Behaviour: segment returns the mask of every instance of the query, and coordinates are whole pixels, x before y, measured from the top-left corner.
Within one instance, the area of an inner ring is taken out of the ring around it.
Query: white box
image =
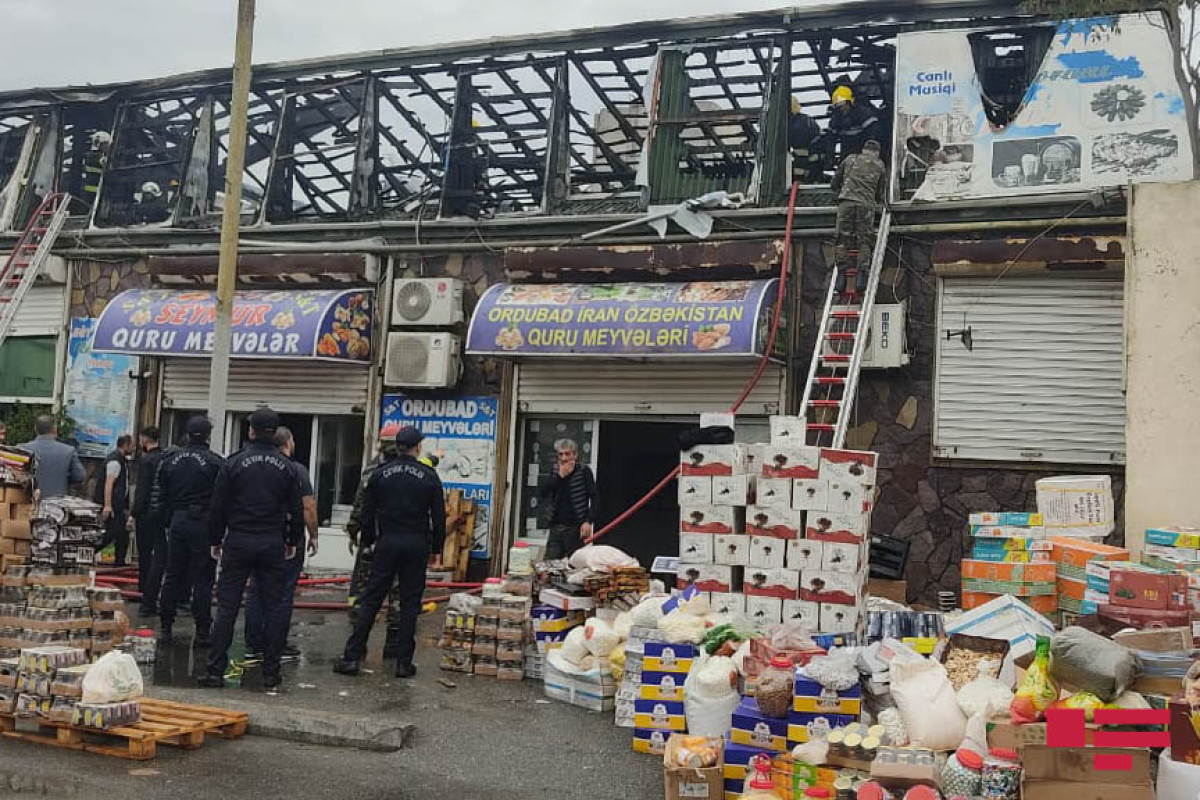
[[[829,542],[824,544],[824,549],[821,567],[822,571],[856,574],[859,570],[859,565],[861,548],[859,545]]]
[[[681,533],[679,550],[681,563],[705,564],[714,562],[714,534]]]
[[[859,616],[859,608],[854,606],[831,604],[820,604],[820,623],[819,632],[824,633],[849,633],[855,630]]]
[[[820,571],[822,568],[825,542],[805,539],[799,539],[788,542],[786,567],[794,570],[809,571]]]
[[[1035,651],[1037,636],[1053,637],[1055,630],[1054,625],[1047,619],[1013,596],[1004,595],[954,617],[947,621],[946,632],[947,636],[959,633],[975,636],[1008,640],[1011,647],[1007,661],[1010,665],[1012,660]]]
[[[762,477],[773,478],[810,479],[819,477],[819,448],[799,445],[760,445],[758,451]]]
[[[709,506],[681,507],[681,533],[731,534],[744,532],[744,509],[732,507]]]
[[[766,536],[751,536],[749,553],[748,566],[763,569],[777,569],[784,568],[787,542],[778,538]]]
[[[827,511],[829,486],[827,482],[817,479],[798,479],[793,481],[792,500],[792,508],[799,510]]]
[[[812,632],[820,630],[819,604],[802,600],[783,600],[783,622],[800,624]]]
[[[805,537],[811,539],[832,542],[859,544],[869,535],[869,517],[864,514],[852,515],[821,512],[807,512],[806,517],[806,528]]]
[[[782,620],[782,605],[784,601],[776,597],[750,596],[746,598],[745,614],[749,620],[757,626],[779,624]]]
[[[727,445],[699,445],[681,453],[681,476],[725,476],[745,473],[745,456],[743,448],[738,445],[731,444]]]
[[[873,488],[876,484],[876,468],[878,457],[877,453],[866,451],[838,450],[823,447],[820,452],[820,478],[829,482],[850,483],[859,483]]]
[[[713,427],[727,427],[731,429],[735,427],[735,414],[726,412],[711,412],[700,414],[700,428]]]
[[[789,509],[767,508],[759,506],[751,506],[746,509],[745,529],[746,533],[752,535],[773,537],[779,539],[796,539],[803,537],[804,527],[804,513]]]
[[[732,476],[716,476],[712,477],[712,503],[716,506],[730,506],[741,507],[747,505],[750,493],[750,478],[746,475],[734,475]]]
[[[744,566],[748,564],[750,543],[750,537],[743,534],[731,534],[729,535],[716,535],[714,541],[714,563],[732,566]]]
[[[683,507],[694,506],[705,506],[712,505],[712,486],[713,478],[709,476],[680,476],[679,481],[679,505]]]
[[[1042,514],[1046,533],[1051,536],[1075,536],[1104,537],[1114,529],[1115,519],[1115,508],[1110,475],[1097,476],[1063,476],[1039,479],[1036,483],[1036,499],[1038,512]]]
[[[800,573],[794,570],[786,569],[767,569],[754,568],[746,570],[743,591],[747,596],[759,596],[776,597],[782,599],[797,599],[800,583]]]
[[[746,596],[739,593],[732,593],[712,592],[709,597],[712,613],[728,615],[744,615],[746,607]]]
[[[792,508],[792,479],[764,478],[759,477],[756,482],[755,504],[761,507],[774,508]]]
[[[770,444],[788,446],[804,446],[806,442],[806,433],[805,420],[798,416],[769,416]]]
[[[735,591],[739,588],[742,571],[740,567],[709,564],[680,564],[677,576],[677,588],[684,589],[694,584],[698,591],[705,592],[727,593]]]
[[[814,602],[854,606],[859,604],[862,592],[862,582],[857,574],[822,571],[808,571],[803,574],[803,579],[799,591],[800,598]]]
[[[849,483],[842,481],[837,481],[828,483],[828,492],[826,509],[831,513],[842,514],[862,514],[870,511],[868,503],[874,498],[874,489],[869,489],[860,483]]]

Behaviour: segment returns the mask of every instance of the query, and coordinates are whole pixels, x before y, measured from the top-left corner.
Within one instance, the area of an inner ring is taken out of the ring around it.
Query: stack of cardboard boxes
[[[671,734],[686,731],[686,717],[684,707],[684,685],[692,665],[698,654],[698,649],[692,644],[677,644],[651,640],[639,641],[634,647],[640,650],[640,662],[636,668],[639,673],[636,678],[636,696],[633,702],[633,747],[634,751],[661,755]],[[628,652],[626,658],[626,678],[631,665]],[[645,632],[652,637],[657,635],[651,632]],[[637,641],[631,632],[631,641]]]
[[[1200,573],[1200,529],[1184,527],[1171,526],[1146,529],[1141,562],[1148,566],[1168,571],[1177,570],[1193,573]]]
[[[1039,613],[1052,617],[1056,609],[1056,569],[1053,563],[994,561],[964,559],[961,565],[962,573],[963,609],[975,609],[1004,595],[1016,597]]]
[[[16,564],[25,564],[32,550],[32,521],[33,508],[27,487],[11,486],[0,487],[0,569]]]
[[[522,680],[524,676],[524,661],[527,636],[527,623],[530,618],[530,598],[518,595],[501,594],[485,595],[476,616],[471,651],[474,663],[472,669],[475,675],[494,676],[504,680]]]
[[[1109,546],[1086,539],[1074,537],[1050,537],[1051,555],[1056,571],[1057,606],[1060,624],[1070,624],[1076,616],[1096,612],[1097,601],[1103,602],[1104,597],[1088,591],[1089,573],[1093,574],[1092,583],[1096,584],[1102,574],[1098,565],[1115,562],[1128,562],[1130,553],[1125,549]],[[1103,582],[1108,583],[1105,576]]]
[[[1005,594],[1005,584],[1041,584],[1032,587],[1022,586],[1029,593],[1015,595],[1039,612],[1051,617],[1056,611],[1056,604],[1047,584],[1045,577],[1053,575],[1053,569],[1040,568],[1027,571],[1021,568],[999,567],[992,569],[974,562],[990,562],[1004,564],[1044,564],[1052,559],[1040,514],[1020,512],[986,512],[970,514],[969,521],[972,546],[970,559],[963,561],[963,584],[962,607],[969,610],[979,607]]]

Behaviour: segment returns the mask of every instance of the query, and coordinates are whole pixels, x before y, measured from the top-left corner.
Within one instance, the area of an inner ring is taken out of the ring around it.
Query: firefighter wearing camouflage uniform
[[[880,157],[879,142],[872,140],[865,143],[861,153],[849,155],[840,164],[831,183],[831,187],[837,196],[835,263],[838,269],[837,292],[844,292],[846,285],[846,269],[857,268],[856,289],[861,295],[867,288],[875,242],[875,216],[885,199],[886,181],[886,168]]]

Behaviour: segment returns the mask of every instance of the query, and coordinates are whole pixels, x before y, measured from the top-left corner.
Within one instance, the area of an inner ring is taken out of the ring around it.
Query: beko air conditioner
[[[902,302],[895,304],[877,304],[873,305],[872,322],[865,344],[861,367],[865,369],[892,369],[906,366],[909,362],[906,337],[906,303]]]
[[[453,325],[464,321],[463,302],[464,283],[460,280],[447,278],[406,278],[395,280],[393,288],[391,318],[392,325],[397,327],[442,326]]]
[[[393,332],[388,334],[384,374],[384,384],[390,387],[439,388],[455,386],[459,376],[460,352],[460,338],[448,333]]]

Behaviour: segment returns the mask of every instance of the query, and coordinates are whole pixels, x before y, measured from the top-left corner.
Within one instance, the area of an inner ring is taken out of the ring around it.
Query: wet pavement
[[[191,622],[186,616],[177,621],[175,645],[160,648],[158,661],[147,673],[147,693],[153,696],[155,684],[173,699],[235,706],[240,697],[253,708],[267,702],[282,712],[329,712],[416,726],[406,749],[390,753],[318,746],[253,736],[234,742],[209,738],[201,749],[187,752],[163,746],[153,762],[135,762],[14,742],[0,744],[0,788],[27,784],[32,795],[161,800],[251,796],[361,799],[454,797],[487,800],[530,798],[626,800],[661,797],[661,761],[630,750],[631,730],[613,727],[611,712],[599,714],[544,699],[540,682],[513,683],[440,671],[433,641],[440,630],[441,613],[421,618],[416,679],[402,680],[391,677],[392,661],[382,661],[383,625],[377,624],[363,675],[353,678],[333,674],[331,668],[350,630],[345,612],[296,611],[292,640],[303,652],[299,661],[284,666],[284,692],[274,696],[262,691],[260,670],[248,668],[239,683],[218,691],[196,688],[193,677],[202,672],[205,652],[191,649]],[[240,631],[230,657],[241,656]],[[134,618],[134,625],[152,622]]]

